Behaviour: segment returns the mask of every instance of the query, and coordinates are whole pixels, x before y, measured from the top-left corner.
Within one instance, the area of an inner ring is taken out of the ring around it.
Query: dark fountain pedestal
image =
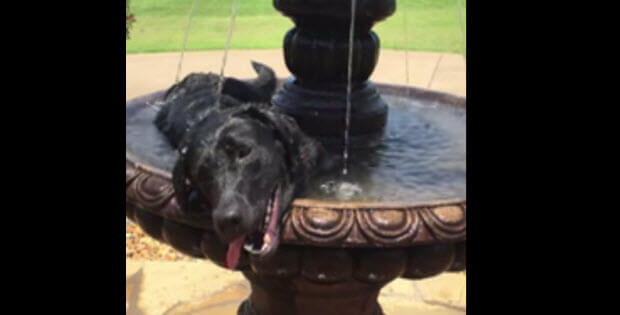
[[[351,19],[351,0],[328,1],[322,0],[305,1],[289,0],[274,0],[274,7],[286,16],[291,18],[296,25],[286,35],[284,41],[284,56],[287,67],[294,75],[273,98],[274,104],[295,118],[302,129],[312,136],[319,137],[325,142],[336,142],[341,145],[344,133],[346,106],[346,92],[348,79],[349,35]],[[388,108],[375,87],[368,79],[376,66],[379,54],[379,38],[371,29],[375,22],[385,19],[395,11],[395,0],[358,0],[356,9],[352,58],[351,88],[351,121],[355,122],[351,127],[350,134],[352,139],[366,140],[380,136],[386,122]]]
[[[362,203],[296,199],[283,220],[280,246],[273,258],[267,261],[255,260],[243,252],[238,268],[251,283],[252,294],[239,308],[239,315],[374,315],[383,314],[377,299],[381,288],[396,278],[421,279],[449,271],[465,270],[466,200],[453,200],[419,203],[415,202],[394,204],[384,202]],[[296,26],[287,33],[284,42],[285,62],[295,77],[286,81],[273,100],[274,104],[295,118],[305,132],[320,139],[326,144],[342,145],[345,119],[348,43],[351,0],[274,0],[274,7],[293,20]],[[150,122],[154,114],[147,103],[161,98],[162,92],[158,92],[127,103],[126,215],[152,237],[168,243],[180,251],[195,257],[207,258],[224,268],[227,247],[215,235],[209,213],[196,219],[181,212],[174,197],[170,172],[176,154]],[[357,0],[353,62],[352,125],[351,136],[354,143],[363,145],[370,139],[381,136],[386,123],[388,108],[381,95],[410,98],[448,107],[465,107],[465,100],[451,95],[424,90],[371,83],[367,81],[377,62],[379,50],[379,38],[371,29],[374,23],[391,15],[395,9],[395,0]],[[144,126],[135,143],[130,143],[130,126]]]

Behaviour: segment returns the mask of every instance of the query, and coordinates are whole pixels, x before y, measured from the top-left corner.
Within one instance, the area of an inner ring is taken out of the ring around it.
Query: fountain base
[[[387,283],[379,285],[372,285],[354,281],[336,284],[317,284],[302,280],[293,280],[278,284],[282,289],[274,288],[274,284],[265,284],[265,282],[273,282],[273,279],[258,279],[255,275],[250,277],[246,271],[244,275],[250,280],[252,287],[251,296],[241,304],[238,310],[238,315],[313,315],[317,314],[326,315],[384,315],[377,299],[381,288]]]

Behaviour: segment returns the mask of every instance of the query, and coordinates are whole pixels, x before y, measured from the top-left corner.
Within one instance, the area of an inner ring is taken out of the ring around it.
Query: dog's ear
[[[265,65],[257,62],[252,61],[252,66],[258,75],[257,78],[249,81],[232,78],[226,78],[224,82],[222,93],[233,97],[243,102],[269,102],[276,88],[276,80],[274,71]]]
[[[261,63],[255,61],[251,61],[252,66],[257,74],[259,74],[257,78],[251,81],[251,84],[259,90],[264,101],[269,101],[274,93],[276,88],[276,79],[275,72],[269,67]]]
[[[172,173],[172,182],[177,202],[182,211],[186,211],[189,207],[188,200],[189,202],[189,195],[191,188],[189,184],[185,173],[185,169],[183,163],[183,158],[180,156],[174,166]]]
[[[315,170],[319,164],[322,157],[326,155],[322,146],[318,141],[306,135],[301,129],[293,118],[278,111],[272,110],[266,112],[272,122],[274,127],[274,131],[286,149],[290,172],[293,178],[305,178]]]

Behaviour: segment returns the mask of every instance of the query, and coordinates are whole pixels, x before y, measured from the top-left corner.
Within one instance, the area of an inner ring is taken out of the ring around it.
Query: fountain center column
[[[349,28],[351,20],[351,0],[311,0],[307,1],[289,0],[274,0],[274,7],[293,20],[296,26],[287,32],[284,41],[284,54],[286,65],[293,75],[273,98],[274,104],[296,119],[301,128],[309,135],[319,138],[327,145],[342,145],[345,125],[346,105],[347,70],[349,46]],[[386,124],[388,108],[373,85],[368,79],[376,66],[379,54],[379,38],[371,29],[375,23],[393,14],[395,7],[395,0],[358,0],[356,11],[352,63],[351,125],[350,134],[353,147],[375,136],[381,135]]]

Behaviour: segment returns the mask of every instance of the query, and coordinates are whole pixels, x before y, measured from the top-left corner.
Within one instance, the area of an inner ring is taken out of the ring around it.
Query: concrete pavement
[[[128,260],[126,272],[127,314],[157,315],[155,314],[229,315],[236,314],[237,307],[250,293],[250,285],[239,272],[232,272],[217,266],[209,261],[173,262]],[[392,282],[381,291],[379,301],[387,315],[464,315],[466,304],[466,277],[464,272],[458,273],[445,273],[438,276],[418,281],[399,279]]]
[[[425,52],[409,52],[389,50],[381,50],[377,67],[370,79],[376,82],[406,85],[407,80],[405,60],[407,54],[409,69],[409,83],[414,86],[442,91],[462,96],[466,96],[465,73],[465,61],[462,55],[454,54],[435,53]],[[129,99],[168,87],[174,83],[181,53],[173,53],[136,54],[126,55],[126,98]],[[225,75],[243,78],[250,78],[256,76],[250,64],[251,59],[268,65],[273,68],[278,77],[287,77],[291,75],[286,67],[281,50],[235,50],[229,52]],[[201,52],[186,52],[182,64],[181,78],[192,72],[211,72],[219,73],[223,55],[223,51],[203,51]]]

